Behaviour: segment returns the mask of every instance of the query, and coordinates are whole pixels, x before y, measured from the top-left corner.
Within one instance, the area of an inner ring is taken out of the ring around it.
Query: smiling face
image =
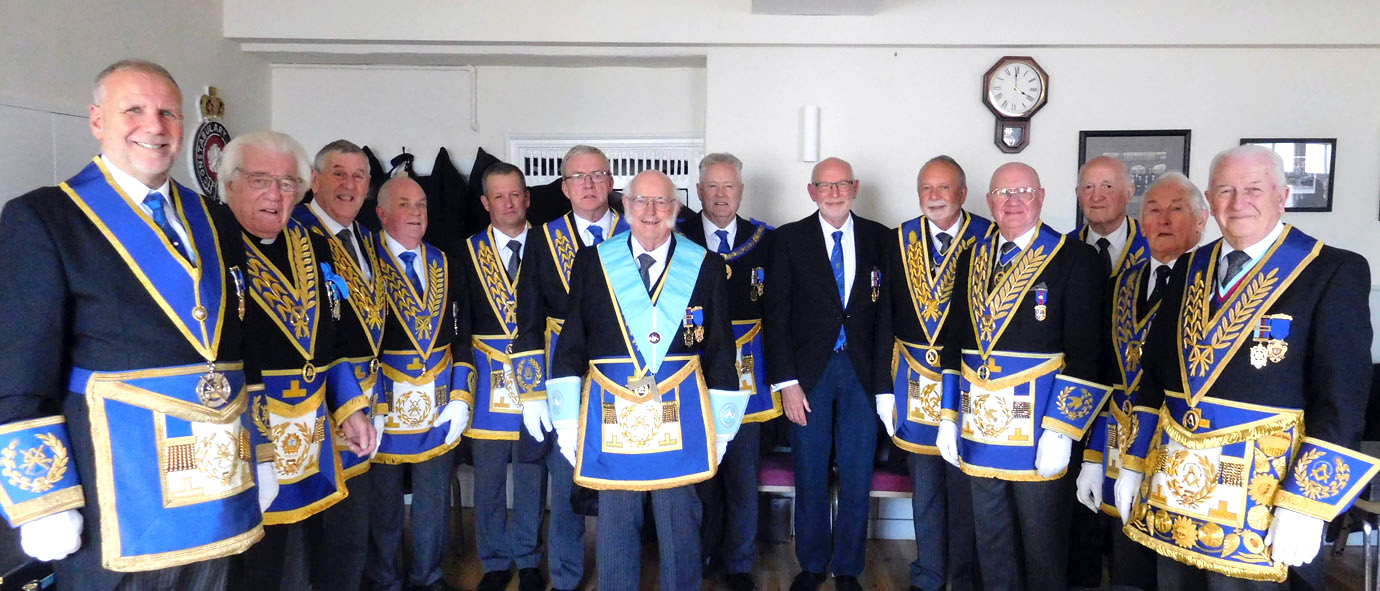
[[[1126,176],[1124,167],[1120,162],[1108,157],[1099,157],[1090,161],[1084,168],[1080,176],[1077,194],[1080,207],[1086,220],[1100,234],[1105,235],[1119,227],[1125,216],[1134,188],[1126,183]]]
[[[369,189],[370,175],[368,162],[363,154],[333,152],[328,154],[322,171],[313,172],[312,187],[315,202],[333,219],[343,226],[347,226],[353,222],[361,207]]]
[[[612,178],[609,174],[610,168],[608,161],[597,153],[583,153],[572,157],[565,163],[563,171],[564,179],[561,185],[563,193],[570,200],[574,213],[587,220],[595,221],[601,218],[608,207],[608,196],[612,189]],[[579,174],[578,180],[569,178]],[[602,176],[600,180],[595,180],[595,176]],[[603,175],[593,175],[598,172]]]
[[[271,177],[277,179],[285,177],[294,178],[298,172],[297,163],[293,156],[251,146],[245,146],[238,170],[233,172],[226,182],[226,200],[235,217],[245,231],[260,238],[272,238],[282,232],[298,197],[297,190],[285,192],[280,181],[266,182],[264,189],[251,186],[255,178]]]
[[[819,208],[824,219],[836,228],[840,228],[846,222],[851,210],[851,205],[856,197],[859,183],[854,177],[851,165],[847,162],[837,158],[828,158],[815,166],[807,190],[811,198]]]
[[[674,226],[675,218],[679,206],[674,183],[660,171],[649,170],[638,174],[628,186],[625,192],[624,202],[632,236],[647,250],[653,250],[668,239]]]
[[[408,249],[413,250],[420,246],[428,224],[426,195],[420,186],[410,177],[397,177],[390,180],[381,187],[377,212],[382,226],[388,235]]]
[[[530,202],[529,192],[518,174],[495,174],[485,178],[486,193],[481,198],[481,203],[490,216],[493,225],[508,236],[516,236],[521,232],[526,220],[525,216]]]
[[[1171,183],[1158,183],[1150,188],[1146,195],[1141,218],[1143,231],[1147,238],[1152,256],[1157,260],[1167,264],[1198,244],[1206,222],[1206,212],[1200,213],[1193,210],[1191,194]]]
[[[138,70],[120,70],[106,76],[102,83],[101,103],[89,107],[90,129],[101,144],[101,153],[119,169],[133,176],[148,187],[157,188],[165,181],[179,151],[183,135],[182,96],[176,85],[162,76]]]
[[[921,212],[942,229],[949,229],[958,218],[967,195],[967,189],[960,179],[959,171],[951,164],[941,161],[934,161],[922,168],[917,181],[917,187]]]
[[[1267,157],[1246,154],[1226,158],[1211,173],[1208,194],[1213,214],[1225,238],[1233,248],[1243,249],[1264,239],[1281,219],[1289,191],[1288,186],[1279,186],[1275,163]]]
[[[743,185],[739,174],[735,167],[728,163],[715,163],[705,168],[697,184],[697,191],[702,204],[705,217],[721,228],[726,228],[735,218],[740,207],[743,194]]]
[[[994,172],[987,197],[987,202],[1002,235],[1009,240],[1015,239],[1039,223],[1044,194],[1038,175],[1031,167],[1022,163],[1008,163],[1000,167]],[[1034,189],[1032,191],[1004,194],[1003,189]]]

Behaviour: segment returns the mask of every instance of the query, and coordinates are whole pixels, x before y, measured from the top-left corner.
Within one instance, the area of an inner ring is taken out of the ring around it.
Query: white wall
[[[0,2],[0,43],[4,43],[0,61],[0,203],[40,185],[51,185],[72,175],[99,150],[86,122],[93,78],[108,64],[124,57],[144,57],[168,67],[183,89],[187,137],[191,137],[199,120],[197,101],[207,85],[216,86],[228,109],[224,121],[233,134],[268,124],[268,67],[261,58],[249,55],[221,36],[220,0],[205,2],[174,2],[167,0],[132,0],[121,2],[90,2],[74,0],[18,1]],[[191,180],[185,152],[174,169],[174,177],[186,182]]]
[[[686,67],[556,67],[480,66],[476,68],[383,66],[376,67],[276,65],[272,67],[272,119],[274,128],[296,136],[312,154],[327,142],[342,137],[371,148],[381,158],[391,158],[405,146],[417,157],[418,173],[428,173],[439,147],[446,147],[460,172],[468,174],[477,146],[504,160],[508,136],[541,134],[580,135],[702,135],[704,127],[704,69]],[[478,73],[478,132],[471,128],[471,77]]]

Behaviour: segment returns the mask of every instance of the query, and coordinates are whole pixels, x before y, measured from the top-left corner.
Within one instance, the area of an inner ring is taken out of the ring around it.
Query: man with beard
[[[16,529],[25,554],[54,564],[59,590],[225,589],[228,558],[262,538],[261,512],[277,495],[271,457],[255,457],[255,443],[265,443],[249,423],[247,383],[257,381],[242,365],[241,321],[246,295],[243,290],[244,251],[232,216],[169,178],[183,135],[182,93],[167,70],[152,62],[130,59],[113,63],[96,77],[89,123],[102,153],[60,186],[41,188],[6,203],[0,221],[0,355],[0,444],[17,476],[0,481],[0,511]]]
[[[627,223],[607,204],[613,181],[608,160],[600,150],[592,146],[576,145],[569,150],[562,160],[562,191],[571,202],[572,212],[543,225],[523,252],[517,300],[517,333],[514,338],[511,359],[514,364],[525,429],[538,441],[545,441],[544,427],[549,423],[550,411],[546,399],[545,375],[549,375],[549,358],[558,343],[566,313],[571,271],[577,251],[587,246],[596,246],[613,235],[628,230]],[[576,513],[570,501],[573,484],[573,466],[552,445],[547,454],[547,467],[550,475],[551,521],[547,534],[548,566],[553,589],[572,590],[578,587],[584,575],[584,516]]]
[[[965,171],[951,157],[942,155],[925,163],[916,177],[921,215],[899,226],[894,240],[888,242],[884,275],[887,282],[881,314],[889,319],[879,323],[892,328],[892,334],[878,333],[878,339],[886,345],[891,357],[879,359],[875,364],[877,385],[876,409],[885,429],[896,445],[908,451],[913,490],[912,501],[917,557],[910,567],[911,589],[919,590],[943,589],[949,581],[955,589],[973,589],[976,574],[972,509],[969,479],[956,467],[944,462],[934,445],[942,404],[944,373],[939,362],[950,317],[966,313],[966,301],[953,306],[952,294],[960,256],[992,231],[992,222],[963,210],[967,192]],[[902,409],[896,407],[896,394],[903,393]]]
[[[369,188],[370,171],[366,155],[357,145],[343,139],[334,141],[321,148],[314,159],[311,184],[313,200],[294,209],[292,218],[316,235],[328,240],[335,272],[345,280],[349,293],[338,329],[345,335],[344,363],[349,364],[363,394],[370,403],[369,411],[377,438],[382,436],[387,409],[379,407],[378,388],[379,353],[383,335],[385,303],[381,277],[373,271],[380,264],[374,234],[356,220]],[[306,542],[314,565],[333,565],[329,568],[316,568],[311,571],[313,585],[320,589],[359,589],[367,559],[369,510],[373,496],[374,480],[369,471],[372,455],[359,455],[349,450],[344,437],[336,437],[336,450],[339,454],[343,477],[348,483],[348,496],[324,512],[319,536]]]
[[[739,387],[751,393],[742,424],[720,465],[717,476],[696,485],[703,507],[701,548],[707,565],[720,560],[727,573],[729,591],[751,591],[757,587],[751,578],[758,522],[758,477],[762,424],[782,414],[779,392],[772,392],[766,382],[762,329],[765,283],[769,268],[772,232],[764,223],[744,219],[737,214],[743,198],[742,161],[728,153],[713,153],[700,160],[697,189],[704,211],[682,221],[679,228],[685,237],[721,256],[728,265],[728,298],[735,342]]]
[[[218,191],[242,228],[242,247],[246,252],[245,285],[251,300],[245,319],[246,363],[262,377],[262,390],[251,401],[255,429],[270,442],[280,492],[264,513],[265,538],[239,557],[232,587],[243,591],[281,588],[290,529],[301,530],[307,539],[317,537],[322,524],[319,514],[347,495],[335,442],[339,430],[352,454],[368,457],[376,443],[375,430],[367,415],[371,401],[362,393],[351,364],[343,359],[347,344],[339,319],[349,289],[336,273],[328,242],[291,218],[292,208],[304,194],[309,167],[302,147],[289,136],[269,130],[240,135],[227,145],[219,163]]]
[[[559,451],[574,467],[575,483],[599,490],[598,542],[599,588],[610,591],[638,590],[644,504],[650,504],[656,524],[661,572],[660,589],[688,591],[701,589],[699,533],[700,504],[692,485],[711,477],[740,424],[747,399],[735,372],[733,337],[725,288],[726,274],[723,259],[673,233],[678,205],[673,182],[658,170],[643,171],[630,182],[624,200],[631,230],[576,256],[566,325],[555,353],[547,389]]]

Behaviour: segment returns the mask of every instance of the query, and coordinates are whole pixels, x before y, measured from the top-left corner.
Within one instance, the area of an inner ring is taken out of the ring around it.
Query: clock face
[[[1043,78],[1031,65],[1021,62],[1011,62],[1003,66],[991,76],[987,89],[987,101],[995,110],[1008,117],[1026,117],[1040,104],[1040,99],[1045,91]]]

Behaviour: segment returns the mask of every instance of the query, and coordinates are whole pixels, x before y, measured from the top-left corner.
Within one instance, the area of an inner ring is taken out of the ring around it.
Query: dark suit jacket
[[[450,347],[452,355],[452,364],[463,362],[473,365],[472,332],[467,284],[463,265],[447,255],[448,297],[437,329],[435,349],[439,351],[442,347]],[[400,315],[390,306],[387,311],[381,349],[386,351],[415,350],[400,320]],[[381,259],[390,256],[383,234],[379,232],[375,246],[379,251]]]
[[[1105,383],[1103,364],[1110,347],[1108,330],[1104,328],[1105,320],[1103,292],[1106,285],[1099,256],[1093,248],[1069,236],[1031,285],[1044,283],[1047,289],[1047,315],[1043,321],[1037,320],[1034,311],[1036,296],[1032,289],[1023,296],[994,348],[1000,351],[1049,354],[1063,353],[1065,366],[1060,374],[1096,383]],[[961,350],[978,348],[969,307],[969,276],[975,247],[962,254],[953,299],[964,304],[950,320],[952,325],[941,358],[945,370],[961,370]],[[995,231],[990,239],[996,243],[998,236]],[[1055,232],[1047,226],[1043,226],[1043,232]]]
[[[825,244],[818,211],[803,219],[782,226],[776,230],[770,266],[772,273],[766,289],[765,345],[768,379],[772,385],[796,379],[807,393],[814,388],[832,352],[840,326],[844,327],[847,340],[846,351],[865,390],[873,374],[873,364],[887,355],[878,351],[875,335],[878,305],[871,296],[871,272],[884,267],[884,241],[887,235],[886,226],[853,214],[855,273],[846,310],[840,301],[829,259],[829,245]]]
[[[566,315],[568,293],[559,275],[558,263],[553,259],[545,231],[541,225],[534,225],[529,233],[524,249],[520,272],[517,305],[517,316],[518,330],[513,346],[513,353],[545,351],[545,326],[547,317],[564,319]],[[572,232],[578,252],[583,252],[585,245],[580,232]],[[566,214],[570,227],[575,228],[573,214]]]
[[[618,309],[610,296],[597,249],[591,248],[579,251],[572,269],[569,313],[552,362],[551,378],[586,375],[590,359],[629,356],[623,335],[618,333]],[[725,267],[721,257],[712,253],[706,253],[687,306],[701,306],[704,311],[705,339],[688,347],[684,343],[683,326],[678,325],[673,333],[663,337],[672,339],[667,355],[699,354],[706,383],[710,389],[737,390],[739,381],[735,365],[736,355],[730,319],[726,311]],[[628,249],[631,257],[630,235],[625,235],[608,246]],[[678,256],[674,243],[668,253],[668,263]]]
[[[1221,399],[1304,410],[1304,435],[1353,449],[1363,430],[1371,375],[1369,349],[1372,337],[1368,306],[1370,283],[1368,266],[1363,256],[1327,245],[1265,313],[1292,315],[1288,352],[1282,361],[1257,369],[1249,361],[1249,342],[1234,354],[1206,395]],[[1191,253],[1179,258],[1147,341],[1142,361],[1145,373],[1136,404],[1158,409],[1162,402],[1164,388],[1184,391],[1178,352],[1178,334],[1183,322],[1180,310],[1186,289]],[[1218,240],[1197,249],[1208,255],[1213,252]]]
[[[752,268],[763,268],[766,277],[769,281],[772,277],[769,263],[772,249],[774,230],[767,230],[756,246],[747,253],[728,264],[732,271],[727,283],[730,316],[732,320],[749,320],[762,319],[765,297],[759,297],[755,300],[750,296]],[[706,246],[707,242],[704,230],[702,213],[696,213],[679,223],[679,230],[685,237],[702,246]],[[738,248],[751,238],[758,228],[754,223],[737,216],[734,241],[731,248]]]
[[[85,495],[83,548],[54,565],[67,588],[100,591],[114,588],[123,575],[100,567],[100,520],[95,487],[95,461],[90,436],[88,407],[83,394],[68,392],[67,377],[74,366],[99,371],[116,371],[206,362],[166,316],[107,239],[70,198],[57,187],[42,187],[7,203],[0,219],[0,331],[0,424],[64,413]],[[228,209],[218,203],[208,204],[223,258],[222,281],[227,286],[218,361],[242,360],[242,336],[232,278],[225,268],[245,265],[239,229]],[[203,199],[192,193],[182,193],[181,200]],[[246,372],[247,381],[258,382],[258,376]]]

